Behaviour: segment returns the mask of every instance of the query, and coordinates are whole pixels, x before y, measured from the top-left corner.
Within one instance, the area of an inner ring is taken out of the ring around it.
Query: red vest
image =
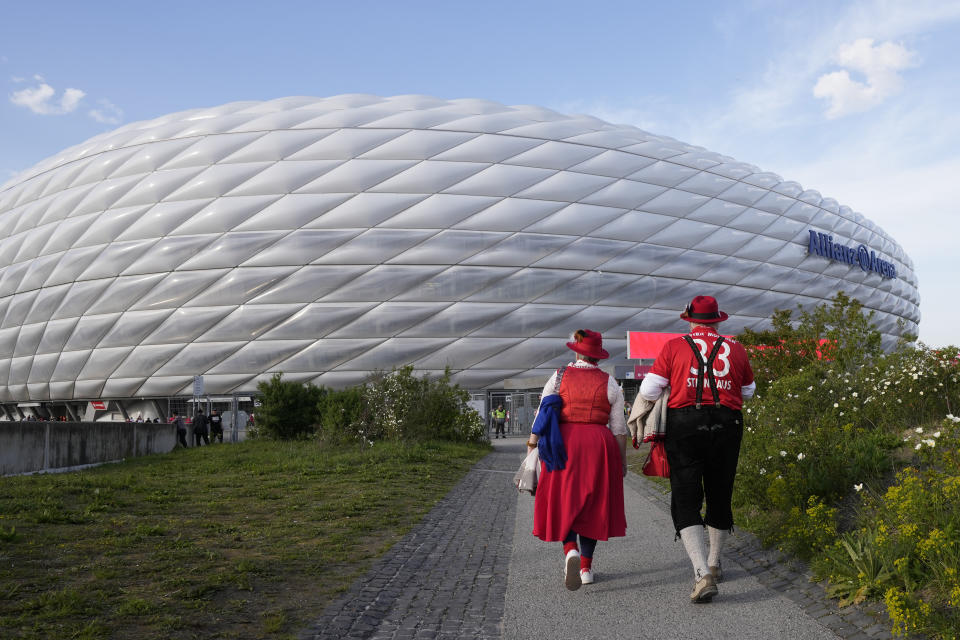
[[[560,417],[561,422],[589,423],[606,425],[609,420],[611,405],[608,398],[608,374],[598,369],[569,366],[565,369],[559,390],[559,394],[564,402]]]

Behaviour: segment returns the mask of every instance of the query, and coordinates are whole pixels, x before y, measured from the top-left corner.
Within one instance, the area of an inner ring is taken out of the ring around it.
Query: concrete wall
[[[170,452],[176,445],[176,431],[172,424],[122,423],[0,422],[0,475],[6,475],[64,469],[156,453]]]

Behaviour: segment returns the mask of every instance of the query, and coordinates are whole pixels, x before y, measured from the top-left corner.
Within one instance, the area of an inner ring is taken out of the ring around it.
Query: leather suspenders
[[[700,410],[702,403],[702,399],[704,379],[704,370],[707,374],[710,388],[713,398],[714,406],[720,406],[719,395],[712,365],[724,340],[723,336],[719,336],[712,349],[706,361],[704,361],[703,357],[693,340],[689,335],[685,335],[684,339],[693,351],[698,364],[696,395],[696,408]]]

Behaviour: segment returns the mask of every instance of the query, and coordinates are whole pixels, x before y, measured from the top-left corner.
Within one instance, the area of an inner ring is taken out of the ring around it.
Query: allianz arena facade
[[[714,295],[730,315],[725,332],[766,328],[774,308],[812,307],[843,291],[865,303],[888,343],[919,322],[917,282],[911,261],[898,244],[874,223],[837,202],[748,164],[640,129],[536,107],[414,96],[347,95],[226,104],[129,124],[49,158],[0,187],[0,404],[191,395],[194,377],[202,374],[207,394],[247,393],[276,371],[288,379],[335,387],[359,383],[375,371],[413,363],[417,370],[437,375],[449,366],[457,383],[474,390],[502,387],[505,379],[545,377],[569,357],[564,341],[576,327],[601,331],[613,364],[626,364],[626,331],[682,332],[678,312],[696,294]]]

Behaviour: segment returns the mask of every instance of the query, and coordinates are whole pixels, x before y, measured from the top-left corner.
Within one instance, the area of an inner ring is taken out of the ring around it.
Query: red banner
[[[678,337],[682,337],[686,333],[665,333],[634,331],[629,331],[627,334],[627,359],[655,359],[658,354],[665,343],[671,339]],[[728,334],[725,338],[732,338]]]
[[[93,409],[98,410],[106,410],[106,403],[102,401],[93,401],[90,403]]]
[[[664,333],[633,331],[627,332],[627,359],[655,359],[664,344],[671,339],[685,334],[679,333]]]

